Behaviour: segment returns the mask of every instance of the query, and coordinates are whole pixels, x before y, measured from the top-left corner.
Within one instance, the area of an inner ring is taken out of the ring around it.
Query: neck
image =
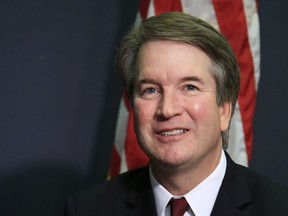
[[[151,168],[154,176],[160,184],[168,190],[172,194],[176,196],[181,196],[186,194],[193,189],[209,176],[216,168],[220,161],[222,151],[222,147],[213,157],[208,157],[199,161],[199,162],[195,161],[192,163],[179,166],[169,166],[151,162]]]

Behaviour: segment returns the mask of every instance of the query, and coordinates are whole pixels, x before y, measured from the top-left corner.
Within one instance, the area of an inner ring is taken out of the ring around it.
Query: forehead
[[[190,44],[182,42],[169,41],[161,40],[146,42],[140,49],[137,58],[137,79],[142,78],[147,76],[152,77],[163,77],[167,79],[179,76],[211,76],[211,67],[212,63],[209,57],[203,51],[196,47]]]

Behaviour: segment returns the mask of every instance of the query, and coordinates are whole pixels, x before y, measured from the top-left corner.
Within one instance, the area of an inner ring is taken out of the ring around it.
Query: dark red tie
[[[178,199],[172,198],[170,201],[170,208],[171,216],[183,216],[186,211],[188,210],[189,206],[189,205],[186,200],[187,199],[183,198]]]

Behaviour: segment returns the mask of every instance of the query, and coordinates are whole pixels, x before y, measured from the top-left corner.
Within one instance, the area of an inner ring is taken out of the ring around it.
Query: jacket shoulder
[[[227,157],[227,168],[225,176],[222,185],[222,189],[218,192],[221,194],[218,201],[220,201],[220,198],[227,197],[226,201],[230,199],[231,205],[237,206],[240,210],[250,214],[245,215],[288,215],[288,187],[283,186],[251,169],[251,168],[244,167],[233,162],[230,157],[226,155]]]
[[[95,212],[99,212],[103,209],[110,211],[114,213],[123,208],[127,194],[131,191],[135,191],[143,189],[143,184],[150,184],[150,182],[145,182],[144,179],[149,179],[147,168],[142,168],[130,171],[119,175],[103,182],[84,189],[69,197],[66,206],[66,215],[75,215],[67,212],[82,212],[78,215],[95,215]]]
[[[288,202],[288,188],[285,186],[278,183],[263,175],[262,175],[255,171],[249,168],[243,167],[241,165],[240,170],[241,168],[246,177],[251,193],[252,197],[259,200],[263,198],[263,202],[275,203],[275,201],[278,205],[285,202],[286,206]]]

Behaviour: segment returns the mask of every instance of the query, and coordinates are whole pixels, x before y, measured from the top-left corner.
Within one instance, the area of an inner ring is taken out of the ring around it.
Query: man
[[[238,96],[239,86],[239,69],[234,55],[226,39],[215,29],[203,21],[185,14],[173,12],[147,19],[139,26],[132,29],[122,41],[117,58],[118,65],[134,114],[135,132],[140,146],[150,159],[149,166],[125,173],[102,184],[81,192],[68,200],[67,215],[79,216],[102,215],[146,215],[173,216],[175,211],[180,205],[184,206],[180,214],[201,216],[210,215],[288,215],[288,194],[287,189],[278,185],[248,169],[234,163],[226,152],[229,126]]]

